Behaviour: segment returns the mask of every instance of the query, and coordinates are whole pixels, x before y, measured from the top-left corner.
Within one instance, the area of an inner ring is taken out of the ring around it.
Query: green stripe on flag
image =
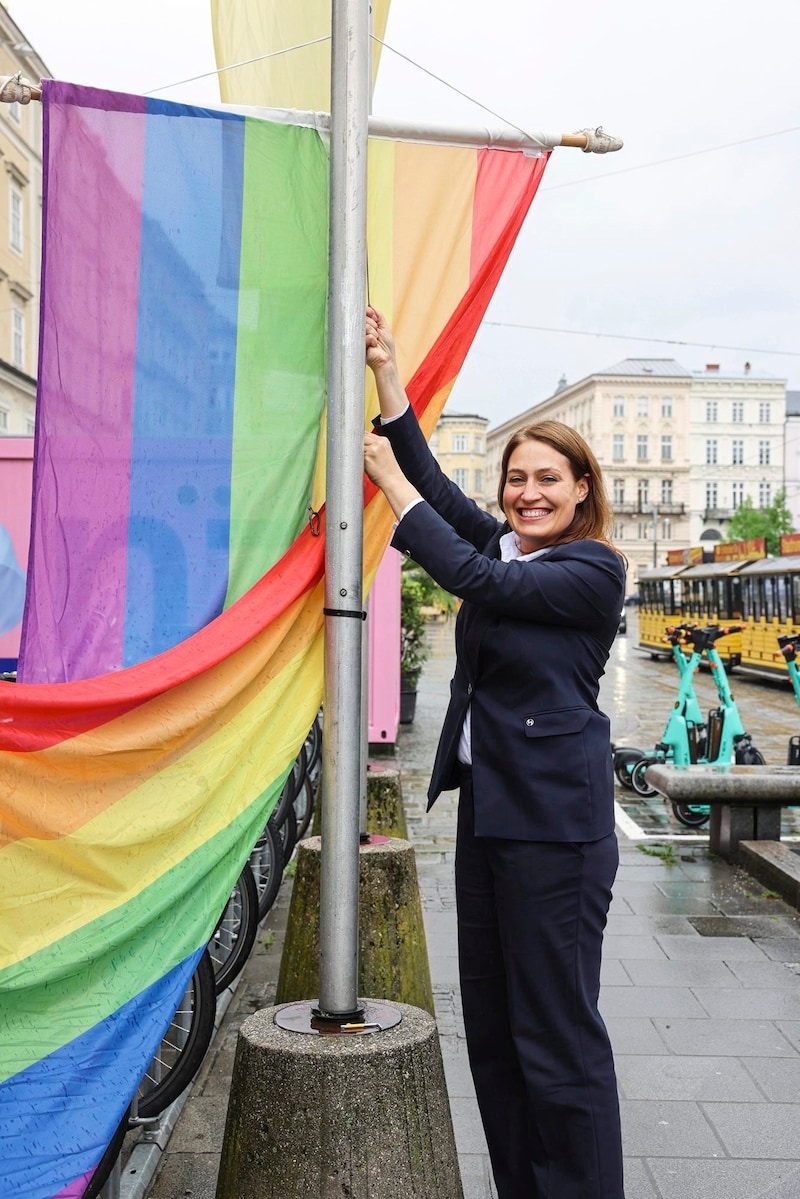
[[[247,119],[245,135],[243,205],[234,410],[229,579],[225,607],[240,597],[282,556],[305,525],[326,391],[325,354],[328,259],[328,154],[316,131]]]

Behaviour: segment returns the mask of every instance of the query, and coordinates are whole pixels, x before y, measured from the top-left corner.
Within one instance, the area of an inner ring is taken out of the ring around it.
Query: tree
[[[728,538],[732,541],[765,538],[767,553],[776,556],[780,555],[780,535],[795,531],[791,514],[787,508],[785,490],[781,489],[777,493],[772,504],[760,509],[755,508],[751,497],[747,497],[737,509],[728,527]]]

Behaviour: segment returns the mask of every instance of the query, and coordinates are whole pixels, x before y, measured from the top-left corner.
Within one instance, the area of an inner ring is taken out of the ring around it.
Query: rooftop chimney
[[[745,374],[749,373],[751,369],[751,365],[749,362],[745,362],[744,366],[744,370]]]
[[[717,371],[720,369],[718,364],[706,364],[706,371]]]

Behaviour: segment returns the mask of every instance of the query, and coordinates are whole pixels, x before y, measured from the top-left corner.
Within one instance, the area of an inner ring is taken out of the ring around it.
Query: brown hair
[[[556,544],[583,539],[592,539],[611,545],[612,510],[604,486],[601,469],[593,453],[581,435],[568,425],[556,420],[543,420],[519,430],[510,437],[503,452],[498,490],[498,505],[503,512],[503,497],[510,458],[514,450],[529,439],[547,444],[567,458],[575,482],[587,477],[589,488],[587,496],[576,508],[574,517],[569,527],[556,539]]]

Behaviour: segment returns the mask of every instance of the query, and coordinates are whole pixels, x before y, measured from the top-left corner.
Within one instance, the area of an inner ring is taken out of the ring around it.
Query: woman
[[[377,309],[367,308],[365,356],[376,378],[381,414],[376,433],[365,434],[365,473],[382,489],[398,520],[393,545],[413,557],[439,584],[464,600],[456,623],[456,669],[428,795],[431,805],[442,790],[459,787],[456,876],[460,979],[468,1052],[499,1199],[623,1199],[621,1142],[616,1082],[608,1036],[597,1010],[602,936],[618,861],[608,720],[597,708],[598,687],[623,605],[624,562],[605,537],[610,514],[597,461],[579,434],[559,422],[543,421],[513,435],[504,452],[498,497],[505,523],[482,511],[442,474],[425,441],[400,383],[391,332]]]

